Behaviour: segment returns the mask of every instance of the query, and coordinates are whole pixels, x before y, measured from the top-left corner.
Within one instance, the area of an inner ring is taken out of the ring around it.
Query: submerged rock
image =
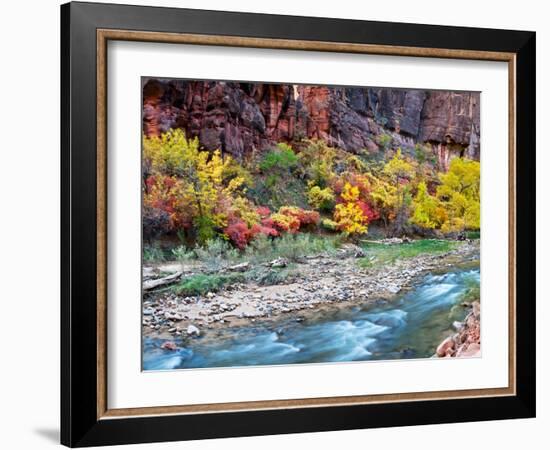
[[[172,341],[165,341],[161,346],[162,349],[172,351],[176,351],[177,349],[177,345]]]

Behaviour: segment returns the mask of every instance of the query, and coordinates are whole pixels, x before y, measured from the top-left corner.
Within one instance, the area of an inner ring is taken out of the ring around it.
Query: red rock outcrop
[[[469,312],[464,321],[459,327],[457,333],[445,339],[436,349],[436,355],[440,357],[477,357],[481,356],[480,329],[480,305],[479,301],[475,301],[471,305],[472,310]]]
[[[380,134],[390,134],[394,145],[412,149],[416,143],[425,143],[434,149],[441,166],[447,167],[451,156],[463,155],[479,159],[479,93],[393,89],[389,88],[362,88],[277,84],[151,79],[145,79],[143,89],[143,132],[148,136],[157,135],[171,128],[183,128],[189,137],[198,137],[202,146],[207,150],[220,149],[237,157],[260,151],[276,142],[299,140],[303,138],[323,139],[329,144],[353,153],[379,151],[378,138]]]

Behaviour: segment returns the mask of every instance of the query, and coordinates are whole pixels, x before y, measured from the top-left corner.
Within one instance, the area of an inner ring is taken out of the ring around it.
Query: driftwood
[[[147,280],[143,282],[143,290],[146,291],[154,289],[163,286],[171,284],[179,280],[183,273],[183,272],[179,271],[177,272],[162,278],[157,279]]]
[[[288,261],[286,258],[280,257],[272,261],[262,264],[265,266],[273,268],[283,268],[287,266],[288,265]]]
[[[250,266],[251,265],[247,262],[243,262],[243,263],[238,264],[228,267],[225,269],[226,271],[235,272],[244,272],[248,270]]]

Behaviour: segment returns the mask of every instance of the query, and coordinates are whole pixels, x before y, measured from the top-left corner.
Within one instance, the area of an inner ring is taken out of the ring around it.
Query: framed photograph
[[[61,335],[62,373],[62,443],[70,447],[535,417],[535,33],[531,32],[70,2],[61,7],[62,105],[62,300]]]

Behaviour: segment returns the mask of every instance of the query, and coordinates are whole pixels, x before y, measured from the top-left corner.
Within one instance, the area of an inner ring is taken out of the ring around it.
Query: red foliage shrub
[[[273,213],[270,218],[272,221],[275,228],[281,232],[295,233],[299,230],[300,226],[300,221],[296,217],[282,214],[280,213]]]
[[[243,250],[253,238],[259,234],[275,237],[279,235],[279,232],[271,222],[269,218],[265,218],[266,224],[254,224],[250,229],[243,220],[237,219],[233,221],[224,229],[224,233],[237,248]]]
[[[357,204],[361,210],[364,216],[367,217],[369,223],[380,218],[378,211],[377,211],[370,205],[366,202],[362,200],[358,200]]]
[[[269,217],[269,216],[271,213],[270,209],[268,207],[264,206],[261,206],[257,208],[256,211],[260,216],[263,219]]]
[[[279,214],[297,219],[299,221],[298,228],[309,225],[314,225],[318,223],[320,217],[318,212],[310,210],[305,210],[298,207],[290,206],[284,206],[279,209]]]
[[[258,224],[254,224],[251,229],[251,232],[253,236],[255,236],[259,234],[263,234],[267,236],[270,236],[275,237],[279,235],[279,233],[276,228],[270,226],[266,226]]]
[[[240,220],[236,220],[228,225],[225,229],[224,233],[232,242],[236,247],[240,249],[244,249],[253,236],[253,234],[244,221]]]

